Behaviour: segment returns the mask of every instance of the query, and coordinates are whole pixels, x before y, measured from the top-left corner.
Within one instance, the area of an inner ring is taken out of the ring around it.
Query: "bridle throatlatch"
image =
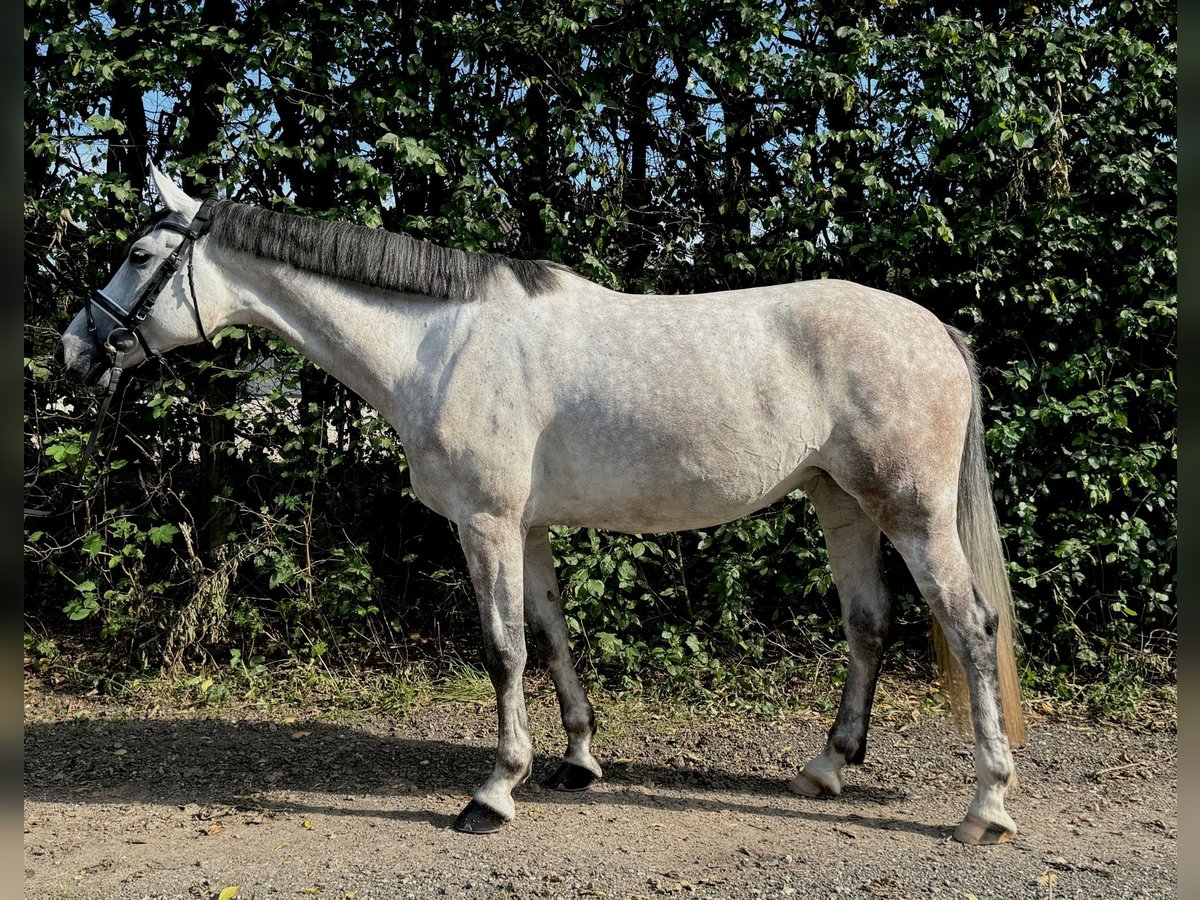
[[[203,325],[193,278],[192,251],[195,241],[210,229],[216,200],[208,199],[203,201],[197,212],[186,227],[166,220],[148,230],[170,230],[183,236],[182,242],[160,263],[129,308],[125,310],[101,289],[95,289],[85,306],[88,329],[97,353],[107,353],[113,361],[108,371],[108,380],[95,425],[76,470],[76,477],[82,476],[94,450],[103,423],[122,376],[124,359],[140,346],[147,356],[159,356],[142,337],[140,329],[152,310],[162,291],[186,258],[188,278],[187,290],[200,337],[207,343],[212,343]],[[94,315],[97,308],[116,323],[102,344],[99,338]]]

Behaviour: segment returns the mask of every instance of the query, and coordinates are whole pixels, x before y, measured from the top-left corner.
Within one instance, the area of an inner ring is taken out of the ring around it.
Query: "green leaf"
[[[151,527],[147,533],[153,545],[160,546],[171,543],[174,536],[181,532],[175,525],[168,524]]]

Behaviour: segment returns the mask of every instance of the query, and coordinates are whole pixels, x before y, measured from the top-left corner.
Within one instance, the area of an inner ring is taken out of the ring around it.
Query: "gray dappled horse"
[[[271,212],[225,201],[200,204],[155,169],[152,175],[166,209],[145,228],[105,290],[97,292],[63,335],[59,352],[68,370],[94,383],[163,351],[201,341],[231,323],[266,327],[367,400],[396,430],[404,448],[416,497],[457,525],[482,619],[483,659],[497,693],[498,751],[494,769],[455,823],[464,832],[492,832],[515,818],[512,790],[531,774],[532,754],[521,682],[526,660],[525,623],[546,647],[567,736],[565,759],[550,785],[580,791],[603,773],[591,750],[594,713],[572,665],[547,534],[552,523],[639,533],[701,528],[743,517],[800,488],[817,509],[841,603],[850,659],[841,704],[825,747],[791,782],[792,791],[812,797],[839,795],[844,765],[863,760],[870,707],[893,613],[880,568],[881,534],[886,534],[908,566],[960,667],[950,684],[967,686],[974,734],[977,792],[954,836],[967,843],[996,843],[1016,833],[1003,798],[1015,775],[1009,744],[1024,741],[1013,654],[1011,601],[985,465],[979,394],[972,356],[961,335],[909,300],[850,282],[824,280],[685,297],[621,295],[556,265],[446,249],[380,230]]]

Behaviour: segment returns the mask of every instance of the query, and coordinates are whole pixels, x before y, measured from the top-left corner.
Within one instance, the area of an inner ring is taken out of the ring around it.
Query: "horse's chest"
[[[533,433],[526,427],[519,436],[513,429],[511,419],[503,419],[491,411],[481,409],[472,422],[444,423],[425,432],[405,445],[412,487],[418,499],[436,512],[457,522],[472,512],[520,510],[530,497],[530,462],[533,456],[533,442],[527,436]]]

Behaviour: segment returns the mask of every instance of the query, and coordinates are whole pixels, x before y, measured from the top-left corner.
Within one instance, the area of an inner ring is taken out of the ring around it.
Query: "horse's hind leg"
[[[997,667],[997,613],[976,587],[951,513],[914,524],[888,528],[888,536],[905,561],[942,628],[952,653],[964,668],[968,687],[975,741],[976,795],[954,836],[961,842],[972,844],[1003,842],[1015,834],[1018,828],[1003,806],[1005,793],[1016,777],[1008,739],[1001,721]]]
[[[568,741],[564,762],[546,784],[554,790],[581,791],[602,776],[602,770],[589,749],[595,729],[594,712],[573,665],[552,557],[547,528],[531,528],[526,538],[524,556],[524,596],[525,618],[535,638],[544,650],[559,702],[562,720]]]
[[[837,588],[849,650],[849,664],[839,709],[823,752],[807,764],[788,786],[792,791],[809,796],[836,796],[842,791],[841,769],[848,763],[861,763],[865,754],[869,717],[883,653],[892,624],[891,600],[882,577],[880,550],[881,531],[853,497],[844,492],[827,474],[822,473],[803,487],[818,515],[825,538],[834,582]]]

